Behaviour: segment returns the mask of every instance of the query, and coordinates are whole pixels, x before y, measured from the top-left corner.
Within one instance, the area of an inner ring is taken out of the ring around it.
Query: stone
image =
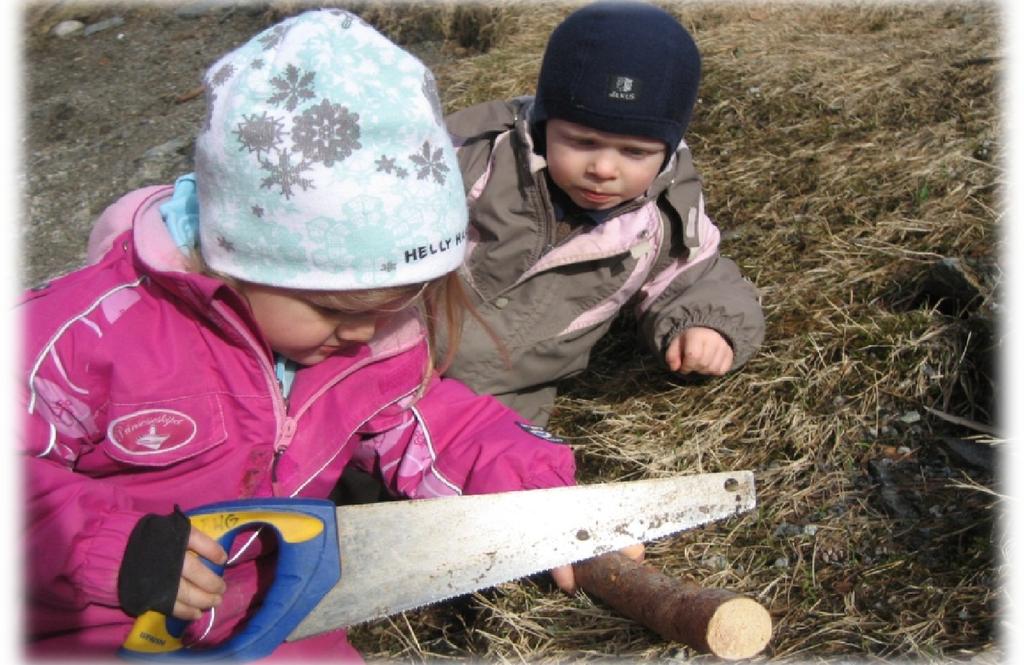
[[[115,16],[111,18],[91,24],[85,27],[83,33],[86,37],[96,33],[110,28],[119,26],[124,24],[124,19],[120,16]]]
[[[78,33],[84,29],[86,25],[82,22],[77,20],[65,20],[60,22],[52,28],[51,32],[53,35],[61,38],[65,38]]]

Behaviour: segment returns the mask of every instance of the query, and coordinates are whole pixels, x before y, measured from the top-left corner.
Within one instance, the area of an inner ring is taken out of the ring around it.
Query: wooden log
[[[622,614],[644,625],[668,640],[680,642],[697,650],[728,660],[751,658],[763,650],[771,637],[772,623],[769,612],[754,600],[727,590],[707,588],[667,576],[654,568],[615,552],[573,565],[578,586]]]

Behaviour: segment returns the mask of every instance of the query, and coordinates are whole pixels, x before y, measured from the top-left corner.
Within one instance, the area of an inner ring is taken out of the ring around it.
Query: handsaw
[[[210,504],[187,512],[192,525],[214,538],[228,551],[239,532],[258,526],[271,528],[279,545],[274,579],[260,608],[228,642],[210,649],[186,649],[180,638],[187,624],[152,610],[137,619],[119,654],[130,659],[253,660],[267,656],[280,644],[405,611],[645,542],[750,510],[756,503],[752,471],[740,471],[655,479],[337,507],[331,501],[296,498],[248,499]],[[204,560],[219,575],[224,568]]]

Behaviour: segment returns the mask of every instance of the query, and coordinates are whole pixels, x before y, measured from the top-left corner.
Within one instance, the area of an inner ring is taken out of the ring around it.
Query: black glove
[[[123,610],[130,615],[137,616],[148,610],[155,610],[168,616],[172,614],[181,577],[190,531],[190,521],[176,504],[174,511],[168,515],[148,514],[141,518],[130,534],[118,576],[118,597]]]

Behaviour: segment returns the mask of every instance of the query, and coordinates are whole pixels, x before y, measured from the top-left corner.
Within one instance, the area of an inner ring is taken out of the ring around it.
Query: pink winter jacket
[[[117,576],[128,535],[141,516],[243,497],[327,497],[349,462],[378,473],[394,494],[412,498],[550,487],[573,483],[574,464],[570,448],[532,434],[533,428],[492,398],[478,396],[456,381],[432,378],[424,396],[417,398],[428,356],[422,324],[416,315],[396,316],[370,343],[297,371],[288,400],[283,398],[272,367],[272,353],[255,324],[245,301],[221,281],[186,272],[182,256],[167,232],[157,207],[171,196],[172,187],[151,187],[127,195],[104,212],[93,234],[90,265],[26,294],[20,308],[24,325],[22,394],[27,510],[27,624],[31,653],[113,656],[134,621],[118,607]],[[236,540],[225,576],[228,588],[223,604],[190,626],[187,638],[211,645],[223,639],[253,607],[264,584],[256,581],[263,536]],[[341,631],[294,643],[316,652],[353,653]]]

